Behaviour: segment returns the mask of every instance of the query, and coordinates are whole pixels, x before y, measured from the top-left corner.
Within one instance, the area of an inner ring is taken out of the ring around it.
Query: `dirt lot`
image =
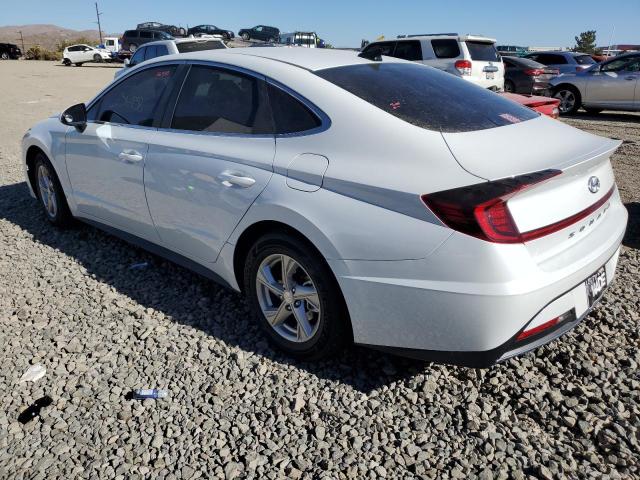
[[[50,227],[23,183],[19,144],[22,134],[33,123],[72,104],[89,99],[113,77],[114,67],[103,65],[65,68],[48,62],[0,62],[0,349],[0,478],[383,478],[484,478],[639,477],[640,425],[639,322],[640,300],[640,115],[623,113],[594,116],[579,115],[566,121],[575,127],[625,141],[612,160],[630,219],[616,281],[598,308],[574,332],[532,354],[483,371],[425,364],[354,348],[335,360],[319,364],[293,363],[270,348],[249,319],[242,297],[87,226],[61,231]],[[124,398],[128,390],[141,387],[167,388],[171,394],[166,400],[137,402]],[[16,418],[25,407],[46,394],[54,401],[35,421],[22,425]],[[21,374],[34,363],[46,365],[47,375],[36,383],[18,383]],[[146,270],[129,270],[130,264],[148,261]],[[544,139],[536,139],[531,145],[544,155]]]

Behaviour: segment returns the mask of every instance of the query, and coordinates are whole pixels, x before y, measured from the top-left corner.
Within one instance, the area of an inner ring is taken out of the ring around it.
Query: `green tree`
[[[575,37],[576,44],[572,51],[587,53],[592,54],[596,53],[596,30],[591,30],[580,33],[580,35]]]

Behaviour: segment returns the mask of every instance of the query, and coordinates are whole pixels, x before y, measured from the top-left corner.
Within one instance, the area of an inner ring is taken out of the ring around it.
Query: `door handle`
[[[237,186],[243,188],[247,188],[252,186],[256,183],[255,179],[244,175],[240,173],[230,172],[224,172],[218,176],[224,186],[228,187]]]
[[[118,158],[124,162],[131,163],[135,163],[140,162],[143,158],[142,154],[138,152],[134,151],[122,151],[118,156]]]

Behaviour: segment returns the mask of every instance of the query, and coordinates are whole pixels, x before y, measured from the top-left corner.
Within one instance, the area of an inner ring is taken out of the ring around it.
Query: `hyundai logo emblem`
[[[595,194],[599,191],[600,187],[600,180],[595,176],[591,176],[588,181],[588,187],[590,192]]]

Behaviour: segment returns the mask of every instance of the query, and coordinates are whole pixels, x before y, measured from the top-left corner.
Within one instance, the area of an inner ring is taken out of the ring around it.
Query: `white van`
[[[280,34],[280,41],[279,43],[287,45],[296,46],[300,46],[308,48],[317,48],[318,38],[316,32],[303,32],[297,31],[295,32]]]
[[[499,91],[504,90],[504,67],[500,56],[495,46],[496,39],[474,35],[460,35],[456,33],[441,34],[401,35],[397,39],[372,42],[363,49],[361,56],[368,56],[384,55],[422,63],[443,70],[488,89]]]

